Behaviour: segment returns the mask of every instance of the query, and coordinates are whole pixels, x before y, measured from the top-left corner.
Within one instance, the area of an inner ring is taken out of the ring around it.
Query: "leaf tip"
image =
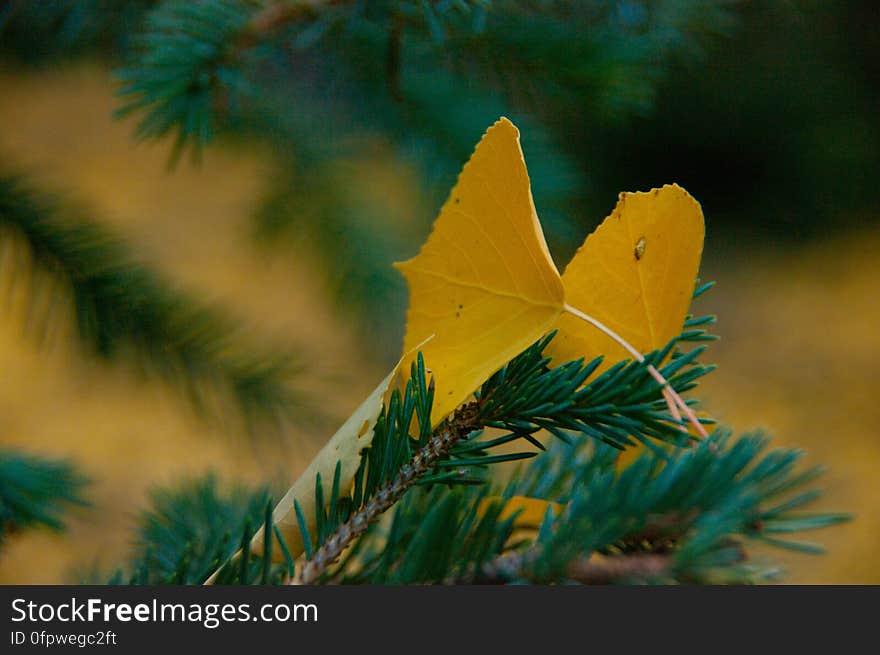
[[[501,116],[487,131],[487,133],[490,131],[504,129],[512,132],[515,138],[518,140],[520,135],[519,129],[515,126],[513,122],[505,116]]]

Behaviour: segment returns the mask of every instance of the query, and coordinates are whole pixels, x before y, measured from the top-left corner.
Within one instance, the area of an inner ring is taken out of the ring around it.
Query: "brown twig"
[[[631,555],[603,556],[596,555],[586,558],[573,560],[566,568],[566,575],[568,579],[584,584],[592,585],[609,584],[631,580],[644,580],[664,576],[670,571],[671,559],[668,555],[649,553],[640,553]],[[499,584],[515,579],[530,579],[537,584],[545,581],[535,578],[531,571],[531,565],[540,555],[539,550],[534,547],[524,551],[502,555],[482,567],[479,573],[472,582],[487,584]]]
[[[259,44],[265,39],[279,32],[292,23],[312,21],[318,17],[320,8],[341,4],[347,0],[283,0],[268,4],[253,15],[230,41],[223,57],[224,65],[233,66],[241,59],[242,53]],[[229,102],[226,86],[218,83],[213,102],[214,112],[223,117],[228,112]]]
[[[645,553],[601,558],[593,557],[570,563],[567,572],[569,578],[583,584],[599,585],[632,580],[645,580],[657,578],[664,576],[670,572],[671,558],[667,555]]]
[[[291,23],[304,20],[312,20],[317,16],[320,9],[333,4],[339,4],[338,0],[289,0],[269,4],[259,11],[250,19],[241,33],[236,43],[238,49],[247,48],[257,43],[263,38],[279,31]]]
[[[693,523],[699,516],[699,510],[693,509],[686,512],[673,512],[649,517],[645,526],[634,534],[628,535],[623,539],[624,543],[639,545],[646,543],[650,544],[652,552],[659,552],[678,542],[690,529]]]

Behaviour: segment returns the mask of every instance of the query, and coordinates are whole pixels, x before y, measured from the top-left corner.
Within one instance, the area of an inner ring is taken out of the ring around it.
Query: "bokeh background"
[[[67,532],[28,531],[6,539],[0,552],[0,583],[66,583],[124,563],[135,521],[151,490],[214,471],[223,479],[284,487],[382,375],[401,347],[406,289],[389,262],[413,255],[469,152],[487,126],[504,113],[520,126],[539,211],[560,269],[589,231],[613,208],[618,193],[678,182],[702,203],[708,226],[701,278],[718,282],[695,309],[720,316],[708,359],[720,366],[699,389],[707,410],[738,433],[762,427],[781,445],[805,449],[810,463],[828,465],[822,508],[856,513],[855,521],[815,535],[829,553],[818,556],[773,553],[793,583],[880,583],[880,482],[880,407],[873,387],[880,358],[880,207],[875,187],[880,173],[880,12],[874,1],[830,2],[585,2],[569,16],[546,7],[573,3],[497,3],[444,25],[409,15],[383,32],[385,14],[364,14],[364,24],[322,24],[322,6],[279,30],[286,46],[247,69],[253,88],[215,123],[217,135],[194,164],[186,154],[169,168],[170,137],[144,141],[133,134],[138,118],[114,119],[121,79],[112,72],[139,60],[134,37],[156,2],[0,2],[0,163],[124,239],[143,260],[181,288],[231,312],[254,339],[282,345],[298,356],[302,407],[277,435],[256,438],[200,418],[173,388],[81,352],[59,312],[50,338],[34,339],[22,314],[14,261],[2,260],[3,313],[0,317],[0,445],[71,460],[89,477],[88,506],[67,514]]]

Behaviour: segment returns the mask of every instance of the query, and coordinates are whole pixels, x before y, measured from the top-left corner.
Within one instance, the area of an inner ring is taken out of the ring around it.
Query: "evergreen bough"
[[[421,358],[413,365],[412,378],[403,392],[394,392],[376,424],[372,446],[364,452],[352,491],[340,490],[338,468],[334,480],[315,480],[317,530],[311,530],[297,505],[306,552],[300,562],[291,560],[286,543],[272,523],[271,503],[240,520],[241,540],[223,539],[211,565],[223,567],[215,582],[227,584],[322,583],[388,584],[627,583],[749,583],[775,579],[781,571],[771,563],[753,559],[749,548],[757,542],[807,553],[821,553],[821,547],[791,535],[848,521],[848,515],[804,511],[820,495],[813,483],[822,469],[798,467],[802,452],[784,449],[768,450],[768,439],[758,432],[734,438],[726,428],[716,428],[709,438],[694,444],[669,415],[659,386],[638,362],[621,362],[591,379],[602,359],[573,361],[551,369],[542,353],[553,333],[522,353],[484,383],[476,396],[437,427],[431,428],[432,387]],[[654,363],[673,355],[660,370],[678,392],[690,389],[711,369],[696,362],[702,346],[682,353],[678,345],[711,337],[701,328],[688,328],[681,337],[647,358]],[[177,529],[177,537],[154,542],[165,562],[188,563],[194,543],[185,537],[193,528],[188,521],[166,523],[165,530]],[[542,525],[523,528],[505,507],[515,495],[548,501]],[[529,459],[504,484],[491,474],[493,464]],[[651,446],[627,466],[618,464],[619,452],[640,442]],[[277,540],[266,539],[262,552],[249,551],[250,537],[259,525]],[[190,521],[207,521],[201,529],[211,531],[212,513],[192,513]],[[284,565],[272,564],[271,549],[278,546],[286,556]],[[712,317],[689,319],[689,325],[707,325]],[[517,452],[499,447],[518,443],[524,447]],[[229,559],[240,543],[244,556]],[[195,575],[180,581],[198,583],[205,580]],[[133,565],[135,571],[148,568],[143,560]],[[188,504],[185,491],[175,503]],[[135,573],[129,582],[148,579]],[[551,434],[552,444],[537,439]]]

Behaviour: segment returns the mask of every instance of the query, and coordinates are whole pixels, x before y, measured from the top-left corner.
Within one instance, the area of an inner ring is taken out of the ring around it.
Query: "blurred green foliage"
[[[198,149],[218,134],[268,142],[284,164],[255,215],[255,234],[274,246],[307,234],[328,259],[328,282],[357,313],[365,335],[387,336],[374,346],[388,359],[396,352],[404,302],[404,286],[387,264],[413,253],[463,162],[482,131],[503,113],[520,125],[536,201],[552,250],[564,263],[586,233],[609,212],[619,191],[645,189],[676,180],[702,201],[716,239],[739,241],[749,237],[794,238],[822,234],[863,218],[877,208],[869,187],[880,171],[880,93],[876,3],[860,0],[827,3],[810,0],[500,1],[278,3],[207,0],[196,2],[54,2],[6,2],[0,18],[0,53],[31,64],[92,51],[122,62],[122,110],[139,115],[139,134],[150,139],[176,133],[176,150]],[[364,154],[367,136],[387,140],[396,159],[416,166],[431,203],[404,231],[387,221],[333,172],[336,161]]]
[[[56,530],[61,530],[65,527],[61,515],[72,505],[86,505],[81,492],[88,482],[68,461],[51,459],[19,453],[2,448],[0,452],[0,546],[7,536],[24,529],[40,525]]]

